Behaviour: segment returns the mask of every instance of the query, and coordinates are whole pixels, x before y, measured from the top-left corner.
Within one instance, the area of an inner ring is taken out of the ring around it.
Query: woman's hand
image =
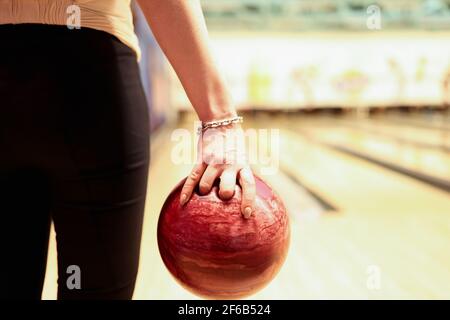
[[[243,130],[239,124],[232,124],[227,126],[222,126],[214,128],[210,128],[203,132],[198,144],[198,160],[191,173],[188,177],[182,189],[180,201],[182,205],[187,203],[197,185],[201,194],[207,194],[211,189],[216,179],[220,178],[219,195],[223,200],[227,200],[233,197],[237,179],[242,189],[242,196],[241,211],[245,218],[249,218],[253,212],[253,208],[256,191],[254,177],[246,159],[245,144]]]

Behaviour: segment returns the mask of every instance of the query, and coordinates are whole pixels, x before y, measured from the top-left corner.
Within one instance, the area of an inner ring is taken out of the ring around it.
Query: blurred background
[[[257,135],[257,143],[251,146],[261,157],[252,165],[259,174],[267,165],[278,170],[262,176],[283,198],[291,218],[292,240],[290,252],[284,267],[276,279],[266,288],[252,298],[265,299],[450,299],[450,0],[388,0],[380,1],[350,0],[202,0],[216,60],[227,81],[236,105],[245,119],[244,128],[270,133]],[[143,53],[141,64],[142,77],[151,111],[152,155],[140,271],[135,294],[135,299],[197,299],[175,283],[161,261],[156,242],[156,224],[162,204],[174,185],[190,171],[193,161],[173,161],[174,130],[182,128],[192,131],[192,141],[187,141],[191,150],[195,150],[195,138],[193,122],[196,118],[181,86],[157,45],[138,7],[134,6],[136,27]],[[50,262],[43,298],[55,298],[56,263]],[[53,241],[49,259],[55,261],[56,255]]]

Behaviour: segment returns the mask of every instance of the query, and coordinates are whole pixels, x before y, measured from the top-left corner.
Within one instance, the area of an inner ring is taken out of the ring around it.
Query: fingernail
[[[249,207],[246,207],[244,210],[244,217],[246,218],[250,218],[252,211],[253,210]]]
[[[182,194],[181,197],[180,203],[182,207],[185,203],[187,198],[187,195],[186,194]]]

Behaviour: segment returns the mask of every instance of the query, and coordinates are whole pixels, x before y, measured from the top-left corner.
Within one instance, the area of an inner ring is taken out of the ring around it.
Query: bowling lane
[[[340,125],[357,128],[376,135],[380,135],[397,141],[398,142],[408,144],[414,144],[424,148],[437,149],[441,149],[450,152],[450,131],[436,128],[420,127],[405,123],[400,124],[389,121],[388,117],[378,116],[364,119],[356,119],[353,117],[346,117],[330,119],[328,124]]]
[[[303,127],[304,131],[325,142],[340,146],[344,146],[353,150],[387,162],[392,163],[425,175],[446,180],[450,182],[450,153],[442,149],[432,148],[425,148],[417,144],[400,142],[388,136],[371,132],[367,132],[362,128],[356,128],[333,126],[313,127]]]
[[[339,170],[344,168],[335,168],[333,164],[338,163],[347,164],[350,160],[352,164],[357,160],[358,166],[353,170],[356,170],[363,165],[371,168],[375,168],[378,175],[381,171],[384,175],[388,175],[392,178],[399,179],[403,179],[415,188],[421,188],[418,191],[428,190],[442,194],[447,198],[448,194],[439,190],[435,190],[406,176],[380,168],[380,167],[330,149],[302,134],[306,127],[298,123],[294,120],[292,124],[289,119],[285,120],[278,119],[278,122],[271,121],[266,123],[268,128],[270,126],[280,128],[282,137],[280,140],[281,145],[280,150],[281,156],[280,166],[282,170],[290,171],[295,175],[301,172],[300,180],[303,182],[314,181],[314,185],[320,183],[322,189],[335,183],[338,188],[340,183],[344,186],[348,184],[347,180],[349,175]],[[352,184],[357,181],[361,186],[365,192],[370,193],[368,188],[373,188],[373,191],[380,196],[389,196],[383,190],[379,190],[378,186],[364,186],[365,182],[373,180],[371,176],[362,177],[358,171],[351,175],[352,180]],[[343,207],[341,194],[337,197],[331,199],[328,192],[322,196],[327,199],[332,203],[337,204],[338,209]],[[264,120],[259,119],[258,122],[251,123],[266,128]],[[352,207],[351,201],[345,201],[347,209]],[[324,177],[328,177],[325,184],[319,181]],[[406,209],[410,209],[409,205],[406,201],[403,205]],[[344,159],[346,161],[336,162],[336,159]],[[353,192],[355,188],[351,187],[348,191]],[[312,186],[311,188],[317,191],[318,187]],[[347,192],[347,190],[341,190],[340,193]],[[308,181],[302,178],[308,176]],[[321,170],[316,169],[321,166]],[[424,205],[423,209],[428,208]],[[318,177],[314,177],[317,173]],[[308,183],[305,184],[310,187]]]
[[[394,124],[402,124],[419,128],[431,129],[440,130],[450,131],[450,109],[447,109],[440,112],[433,112],[430,110],[418,112],[401,113],[399,112],[390,112],[382,116],[382,120],[389,121]]]
[[[313,143],[298,133],[290,131],[282,131],[282,157],[281,167],[296,174],[302,182],[318,191],[339,207],[339,215],[322,215],[317,224],[310,221],[302,221],[301,227],[307,225],[301,232],[307,232],[314,230],[310,238],[305,235],[304,242],[300,239],[299,245],[303,245],[303,263],[313,263],[308,268],[318,268],[317,275],[322,275],[322,279],[314,279],[315,285],[327,287],[322,291],[318,290],[316,297],[337,297],[341,291],[341,297],[399,298],[416,297],[432,297],[447,296],[448,283],[441,283],[440,279],[447,279],[448,275],[449,256],[441,254],[446,250],[444,244],[449,242],[448,234],[450,223],[448,215],[450,202],[448,195],[409,178]],[[361,282],[364,267],[379,266],[388,281],[383,289],[378,291],[367,290]],[[324,237],[326,243],[308,256],[308,250],[313,246],[305,241],[321,242]],[[288,127],[290,122],[270,122],[273,126]],[[430,276],[428,270],[434,270],[437,274]],[[327,259],[329,263],[324,265],[320,259]],[[314,261],[321,261],[318,265],[314,265]],[[327,265],[334,265],[333,270]],[[429,211],[431,202],[433,210]],[[301,259],[302,252],[297,259]]]

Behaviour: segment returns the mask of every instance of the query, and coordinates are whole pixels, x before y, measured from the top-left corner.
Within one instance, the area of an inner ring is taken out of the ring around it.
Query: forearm
[[[208,35],[199,0],[139,0],[139,3],[158,42],[178,76],[188,96],[200,119],[204,121],[227,118],[236,114],[229,93],[223,80],[214,63],[209,45]]]

